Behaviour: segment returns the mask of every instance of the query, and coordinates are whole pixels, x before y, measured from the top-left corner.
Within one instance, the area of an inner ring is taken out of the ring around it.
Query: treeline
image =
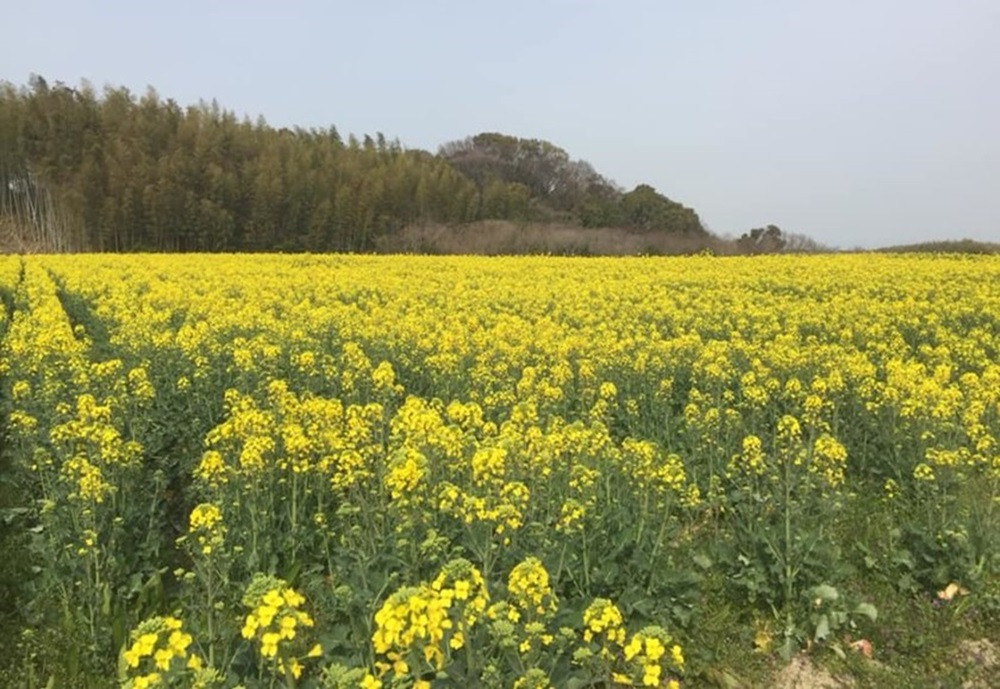
[[[642,184],[628,193],[549,142],[486,133],[443,145],[437,153],[406,149],[382,135],[343,138],[336,128],[274,128],[262,120],[240,119],[215,103],[184,107],[149,90],[139,98],[124,88],[106,88],[99,94],[86,83],[76,88],[34,77],[26,87],[0,83],[0,230],[6,224],[45,250],[120,251],[368,251],[380,245],[379,240],[414,225],[460,225],[488,219],[572,223],[587,227],[619,227],[631,232],[707,236],[696,213]]]
[[[954,253],[977,254],[1000,254],[1000,243],[982,241],[966,238],[959,240],[952,240],[932,241],[913,244],[889,246],[876,250],[883,253]]]

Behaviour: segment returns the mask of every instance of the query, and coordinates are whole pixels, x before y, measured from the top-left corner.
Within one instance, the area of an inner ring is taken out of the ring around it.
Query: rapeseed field
[[[905,655],[879,615],[885,601],[929,605],[989,630],[1000,614],[1000,264],[996,257],[862,255],[584,259],[235,255],[69,255],[0,257],[4,550],[11,608],[2,631],[11,687],[463,687],[706,686],[733,669],[703,633],[720,615],[750,658],[788,658],[802,650],[845,657],[858,640]]]

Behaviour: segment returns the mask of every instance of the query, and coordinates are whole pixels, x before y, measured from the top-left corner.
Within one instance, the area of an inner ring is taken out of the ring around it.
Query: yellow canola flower
[[[217,505],[210,503],[201,503],[192,510],[189,520],[189,530],[194,531],[200,529],[212,530],[218,524],[222,521],[222,516],[221,511]]]
[[[665,674],[682,672],[684,664],[683,654],[680,645],[672,644],[670,635],[659,626],[648,626],[633,635],[623,649],[623,657],[628,667],[628,672],[624,674],[630,678],[629,685],[634,683],[644,686],[658,687],[662,685]]]
[[[625,641],[625,631],[623,627],[623,617],[617,606],[607,599],[597,598],[588,607],[583,614],[584,632],[584,640],[588,642],[596,639],[601,641],[602,645],[609,643],[619,646],[623,646]]]
[[[304,597],[280,579],[257,574],[248,587],[242,602],[251,611],[245,615],[241,633],[242,637],[248,640],[256,640],[261,657],[270,660],[276,660],[279,673],[297,678],[302,674],[304,668],[299,659],[322,657],[322,650],[320,644],[305,645],[300,628],[312,627],[314,623],[310,615],[300,608],[307,602]]]
[[[367,672],[360,682],[360,689],[381,689],[383,685],[381,681],[373,675]]]
[[[135,677],[132,681],[132,687],[135,689],[145,689],[157,686],[161,683],[162,677],[160,673],[157,672],[153,672],[148,674]]]
[[[260,646],[261,654],[266,658],[272,658],[276,655],[278,648],[278,644],[282,637],[281,634],[273,632],[265,632],[260,637]]]
[[[160,683],[162,678],[181,668],[200,668],[202,664],[200,657],[188,651],[193,642],[193,637],[183,630],[183,621],[173,617],[155,617],[143,621],[131,634],[132,643],[122,653],[122,658],[131,675],[132,686],[155,686]],[[132,675],[133,670],[138,672]]]
[[[534,557],[529,557],[513,568],[508,579],[508,591],[515,605],[523,610],[532,614],[544,615],[555,610],[556,605],[549,580],[549,576],[540,560]]]

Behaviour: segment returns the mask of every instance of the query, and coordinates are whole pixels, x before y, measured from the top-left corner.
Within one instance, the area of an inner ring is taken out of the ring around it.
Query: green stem
[[[641,543],[641,539],[644,531],[646,516],[648,511],[649,495],[649,490],[644,491],[642,507],[636,533],[635,542],[637,546]]]
[[[209,657],[209,665],[214,667],[215,654],[214,611],[214,594],[211,561],[206,568],[207,610],[207,622],[209,647],[208,651]]]
[[[793,584],[792,551],[791,520],[791,471],[790,460],[786,457],[784,463],[784,503],[783,507],[784,515],[784,551],[783,555],[785,576],[785,599],[784,603],[786,616],[786,634],[792,629],[792,605]]]
[[[567,551],[568,545],[568,541],[564,541],[563,546],[560,552],[560,555],[555,575],[553,579],[554,582],[558,582],[560,580],[563,568],[565,555]]]
[[[670,519],[670,505],[668,501],[663,508],[663,516],[658,533],[649,558],[649,565],[650,569],[647,584],[647,594],[652,591],[654,572],[658,571],[656,564],[656,559],[659,554],[667,527]]]
[[[298,475],[293,466],[292,471],[291,520],[291,532],[293,545],[292,552],[292,564],[297,560],[297,552],[299,548],[300,540],[298,536],[297,524],[298,512]]]

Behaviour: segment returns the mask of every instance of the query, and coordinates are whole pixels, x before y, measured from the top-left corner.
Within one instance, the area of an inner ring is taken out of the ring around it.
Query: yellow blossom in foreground
[[[192,636],[183,630],[183,621],[173,617],[155,617],[142,622],[130,635],[132,642],[130,646],[122,652],[122,659],[129,672],[132,687],[145,686],[150,687],[158,685],[164,676],[178,673],[189,668],[197,668],[201,666],[201,659],[189,650],[193,642]]]
[[[301,608],[306,602],[304,597],[280,579],[268,576],[256,575],[243,597],[243,604],[251,610],[244,618],[241,634],[245,639],[257,641],[259,652],[262,658],[276,663],[275,667],[281,675],[289,675],[297,679],[304,672],[300,659],[322,657],[322,647],[318,644],[304,645],[300,631],[315,626],[312,617]]]

